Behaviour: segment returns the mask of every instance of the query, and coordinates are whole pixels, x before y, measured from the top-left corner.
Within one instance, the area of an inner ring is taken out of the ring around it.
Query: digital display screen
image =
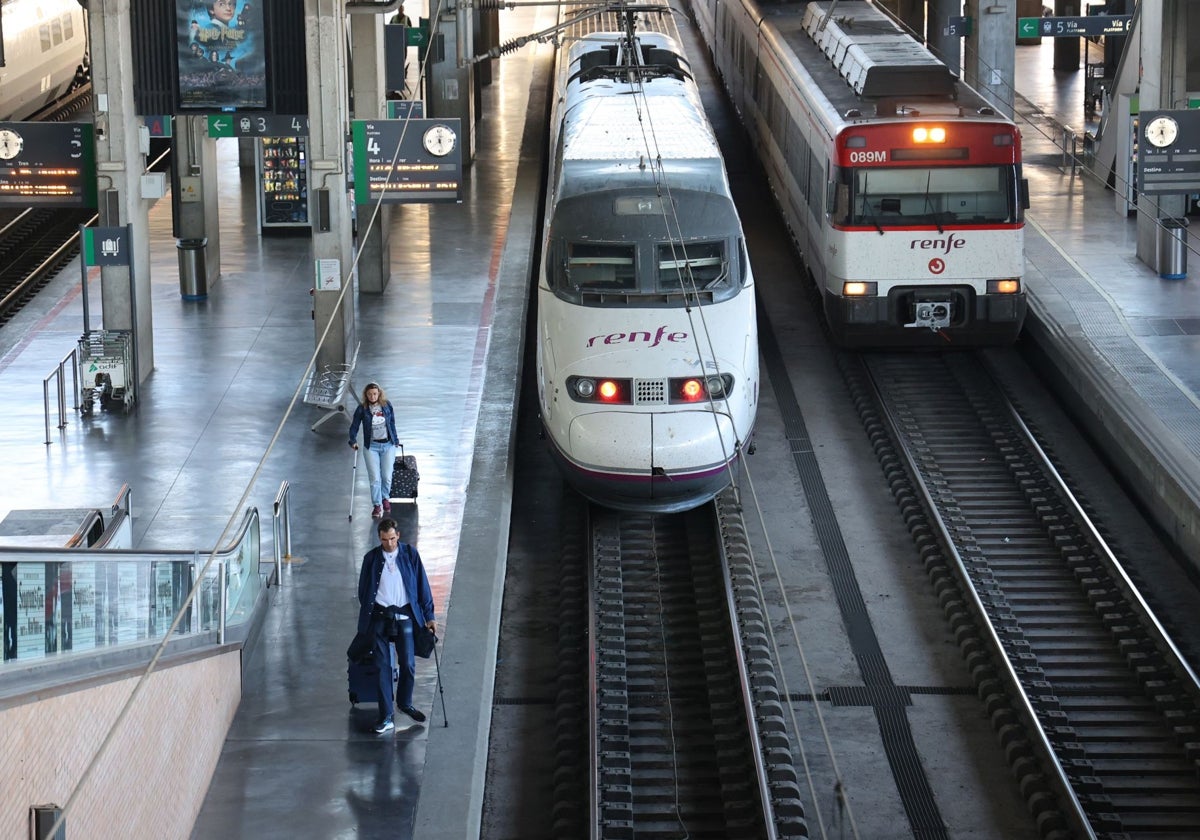
[[[77,123],[0,122],[0,205],[72,207],[94,208],[96,204],[95,154],[92,124]]]
[[[355,202],[360,205],[382,201],[387,203],[461,202],[462,178],[462,151],[459,143],[460,123],[459,119],[409,119],[402,120],[380,120],[356,121],[352,124],[355,178]]]

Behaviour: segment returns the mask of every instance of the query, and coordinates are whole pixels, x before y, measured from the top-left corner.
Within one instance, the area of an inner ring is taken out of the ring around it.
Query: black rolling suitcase
[[[401,443],[400,447],[401,455],[395,459],[389,497],[395,499],[416,499],[418,494],[419,473],[415,456],[408,456],[404,454],[404,448]]]

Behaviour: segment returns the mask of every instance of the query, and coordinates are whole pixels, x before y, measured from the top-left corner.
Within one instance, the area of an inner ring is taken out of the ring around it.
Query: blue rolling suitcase
[[[359,662],[348,660],[348,691],[350,704],[365,703],[378,703],[378,669],[371,660]],[[398,677],[398,672],[393,668],[393,685]]]
[[[393,499],[411,499],[415,501],[418,491],[419,474],[415,456],[408,456],[404,454],[404,446],[400,444],[400,456],[395,459],[389,497]]]

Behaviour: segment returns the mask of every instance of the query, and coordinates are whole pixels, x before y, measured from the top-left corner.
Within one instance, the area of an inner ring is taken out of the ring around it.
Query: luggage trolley
[[[78,354],[81,388],[80,411],[85,416],[91,416],[97,399],[104,410],[111,411],[120,408],[127,411],[134,402],[133,390],[129,385],[129,376],[132,369],[132,332],[122,330],[102,330],[85,333],[78,341]]]

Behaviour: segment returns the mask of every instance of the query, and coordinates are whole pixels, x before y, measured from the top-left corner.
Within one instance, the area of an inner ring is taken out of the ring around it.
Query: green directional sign
[[[1025,38],[1031,38],[1038,37],[1039,33],[1038,28],[1041,18],[1037,17],[1022,17],[1018,19],[1018,37]]]
[[[234,125],[234,117],[227,115],[209,115],[207,120],[208,122],[208,137],[215,138],[231,137],[235,136]]]

